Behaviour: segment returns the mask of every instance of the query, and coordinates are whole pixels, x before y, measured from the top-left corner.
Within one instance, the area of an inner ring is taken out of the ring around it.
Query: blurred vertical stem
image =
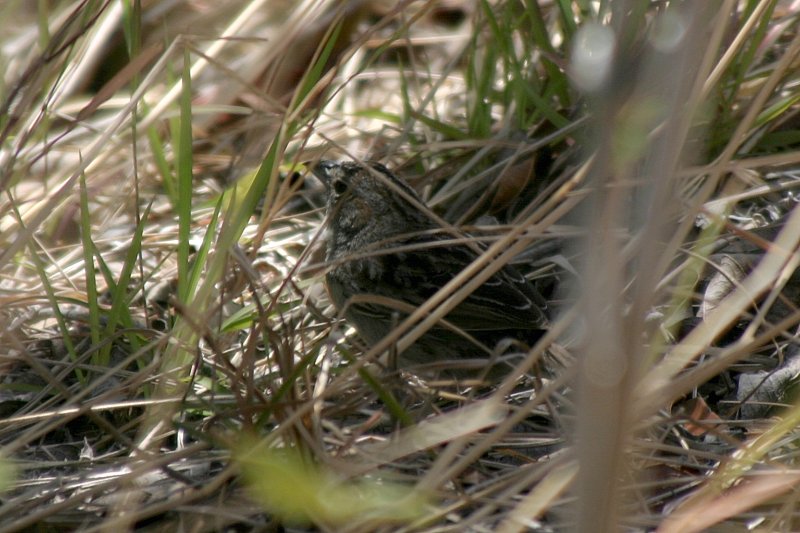
[[[631,393],[644,372],[649,330],[644,318],[650,308],[670,299],[657,288],[679,241],[668,238],[676,232],[680,204],[677,196],[676,177],[707,72],[700,50],[713,55],[717,47],[708,44],[716,3],[684,5],[666,10],[648,27],[642,14],[648,2],[624,2],[613,5],[610,26],[584,27],[577,35],[574,65],[582,58],[587,69],[598,67],[596,79],[573,71],[585,84],[584,89],[590,100],[593,122],[587,145],[595,159],[587,183],[590,193],[584,213],[587,232],[581,287],[582,323],[586,325],[578,387],[576,442],[579,470],[576,482],[578,532],[618,531],[624,521],[625,487],[636,474],[628,459],[639,420],[634,420],[632,406],[639,400]],[[604,43],[581,42],[581,35],[613,40],[608,65],[592,65],[591,60]]]

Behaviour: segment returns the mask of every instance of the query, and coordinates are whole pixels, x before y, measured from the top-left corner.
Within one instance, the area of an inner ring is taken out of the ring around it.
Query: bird
[[[325,282],[333,305],[369,345],[377,344],[400,322],[479,257],[480,250],[454,238],[452,228],[447,230],[435,221],[414,189],[381,163],[321,160],[311,167],[311,173],[324,183],[327,195],[326,209],[327,241]],[[397,356],[398,367],[422,375],[464,377],[484,372],[492,365],[506,367],[502,374],[512,367],[502,364],[502,347],[523,344],[528,347],[541,337],[549,324],[547,303],[531,282],[511,266],[504,266],[447,313],[445,317]]]

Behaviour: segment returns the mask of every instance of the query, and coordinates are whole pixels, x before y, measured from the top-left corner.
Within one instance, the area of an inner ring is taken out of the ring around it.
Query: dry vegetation
[[[800,531],[797,455],[800,406],[796,402],[800,211],[795,209],[800,164],[798,4],[788,0],[683,2],[527,0],[353,1],[92,1],[0,2],[2,79],[0,86],[0,362],[3,372],[0,388],[0,531],[246,530],[403,531]],[[516,257],[483,255],[480,269],[511,260],[547,293],[555,311],[552,328],[507,379],[482,384],[425,381],[384,367],[329,305],[324,289],[323,190],[302,163],[322,157],[380,160],[406,177],[440,216]]]

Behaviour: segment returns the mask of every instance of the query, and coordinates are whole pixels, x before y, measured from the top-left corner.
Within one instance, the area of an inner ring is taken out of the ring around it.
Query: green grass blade
[[[190,232],[192,220],[192,166],[193,162],[192,145],[192,116],[190,60],[189,52],[187,48],[184,54],[182,84],[182,91],[180,101],[180,116],[179,137],[177,147],[178,202],[176,206],[178,221],[178,244],[177,251],[178,265],[178,298],[185,303],[189,301],[189,278]]]
[[[83,253],[85,282],[91,340],[93,345],[99,344],[101,336],[98,301],[98,295],[96,281],[96,274],[93,257],[95,248],[92,237],[91,220],[85,177],[81,175],[80,184],[80,194],[81,210],[80,214],[81,232],[81,241]]]
[[[120,272],[111,292],[111,307],[107,317],[108,321],[103,338],[111,337],[119,325],[129,328],[133,327],[133,321],[128,307],[132,298],[128,291],[132,273],[137,263],[141,249],[143,233],[150,213],[151,205],[147,205],[136,227],[129,246]],[[111,342],[98,352],[98,364],[106,366],[110,363]],[[135,335],[128,335],[132,349],[136,350],[140,348],[140,343]]]

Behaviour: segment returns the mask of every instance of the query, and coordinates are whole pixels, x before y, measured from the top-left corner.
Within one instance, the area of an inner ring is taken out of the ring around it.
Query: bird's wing
[[[458,327],[468,331],[490,330],[516,328],[529,329],[539,329],[547,326],[546,303],[536,289],[518,272],[510,267],[506,266],[490,277],[447,314],[446,319]],[[402,287],[393,294],[386,294],[417,306],[423,303],[477,258],[477,254],[464,245],[452,245],[384,255],[385,267],[382,274],[387,277],[381,285],[388,287]]]

